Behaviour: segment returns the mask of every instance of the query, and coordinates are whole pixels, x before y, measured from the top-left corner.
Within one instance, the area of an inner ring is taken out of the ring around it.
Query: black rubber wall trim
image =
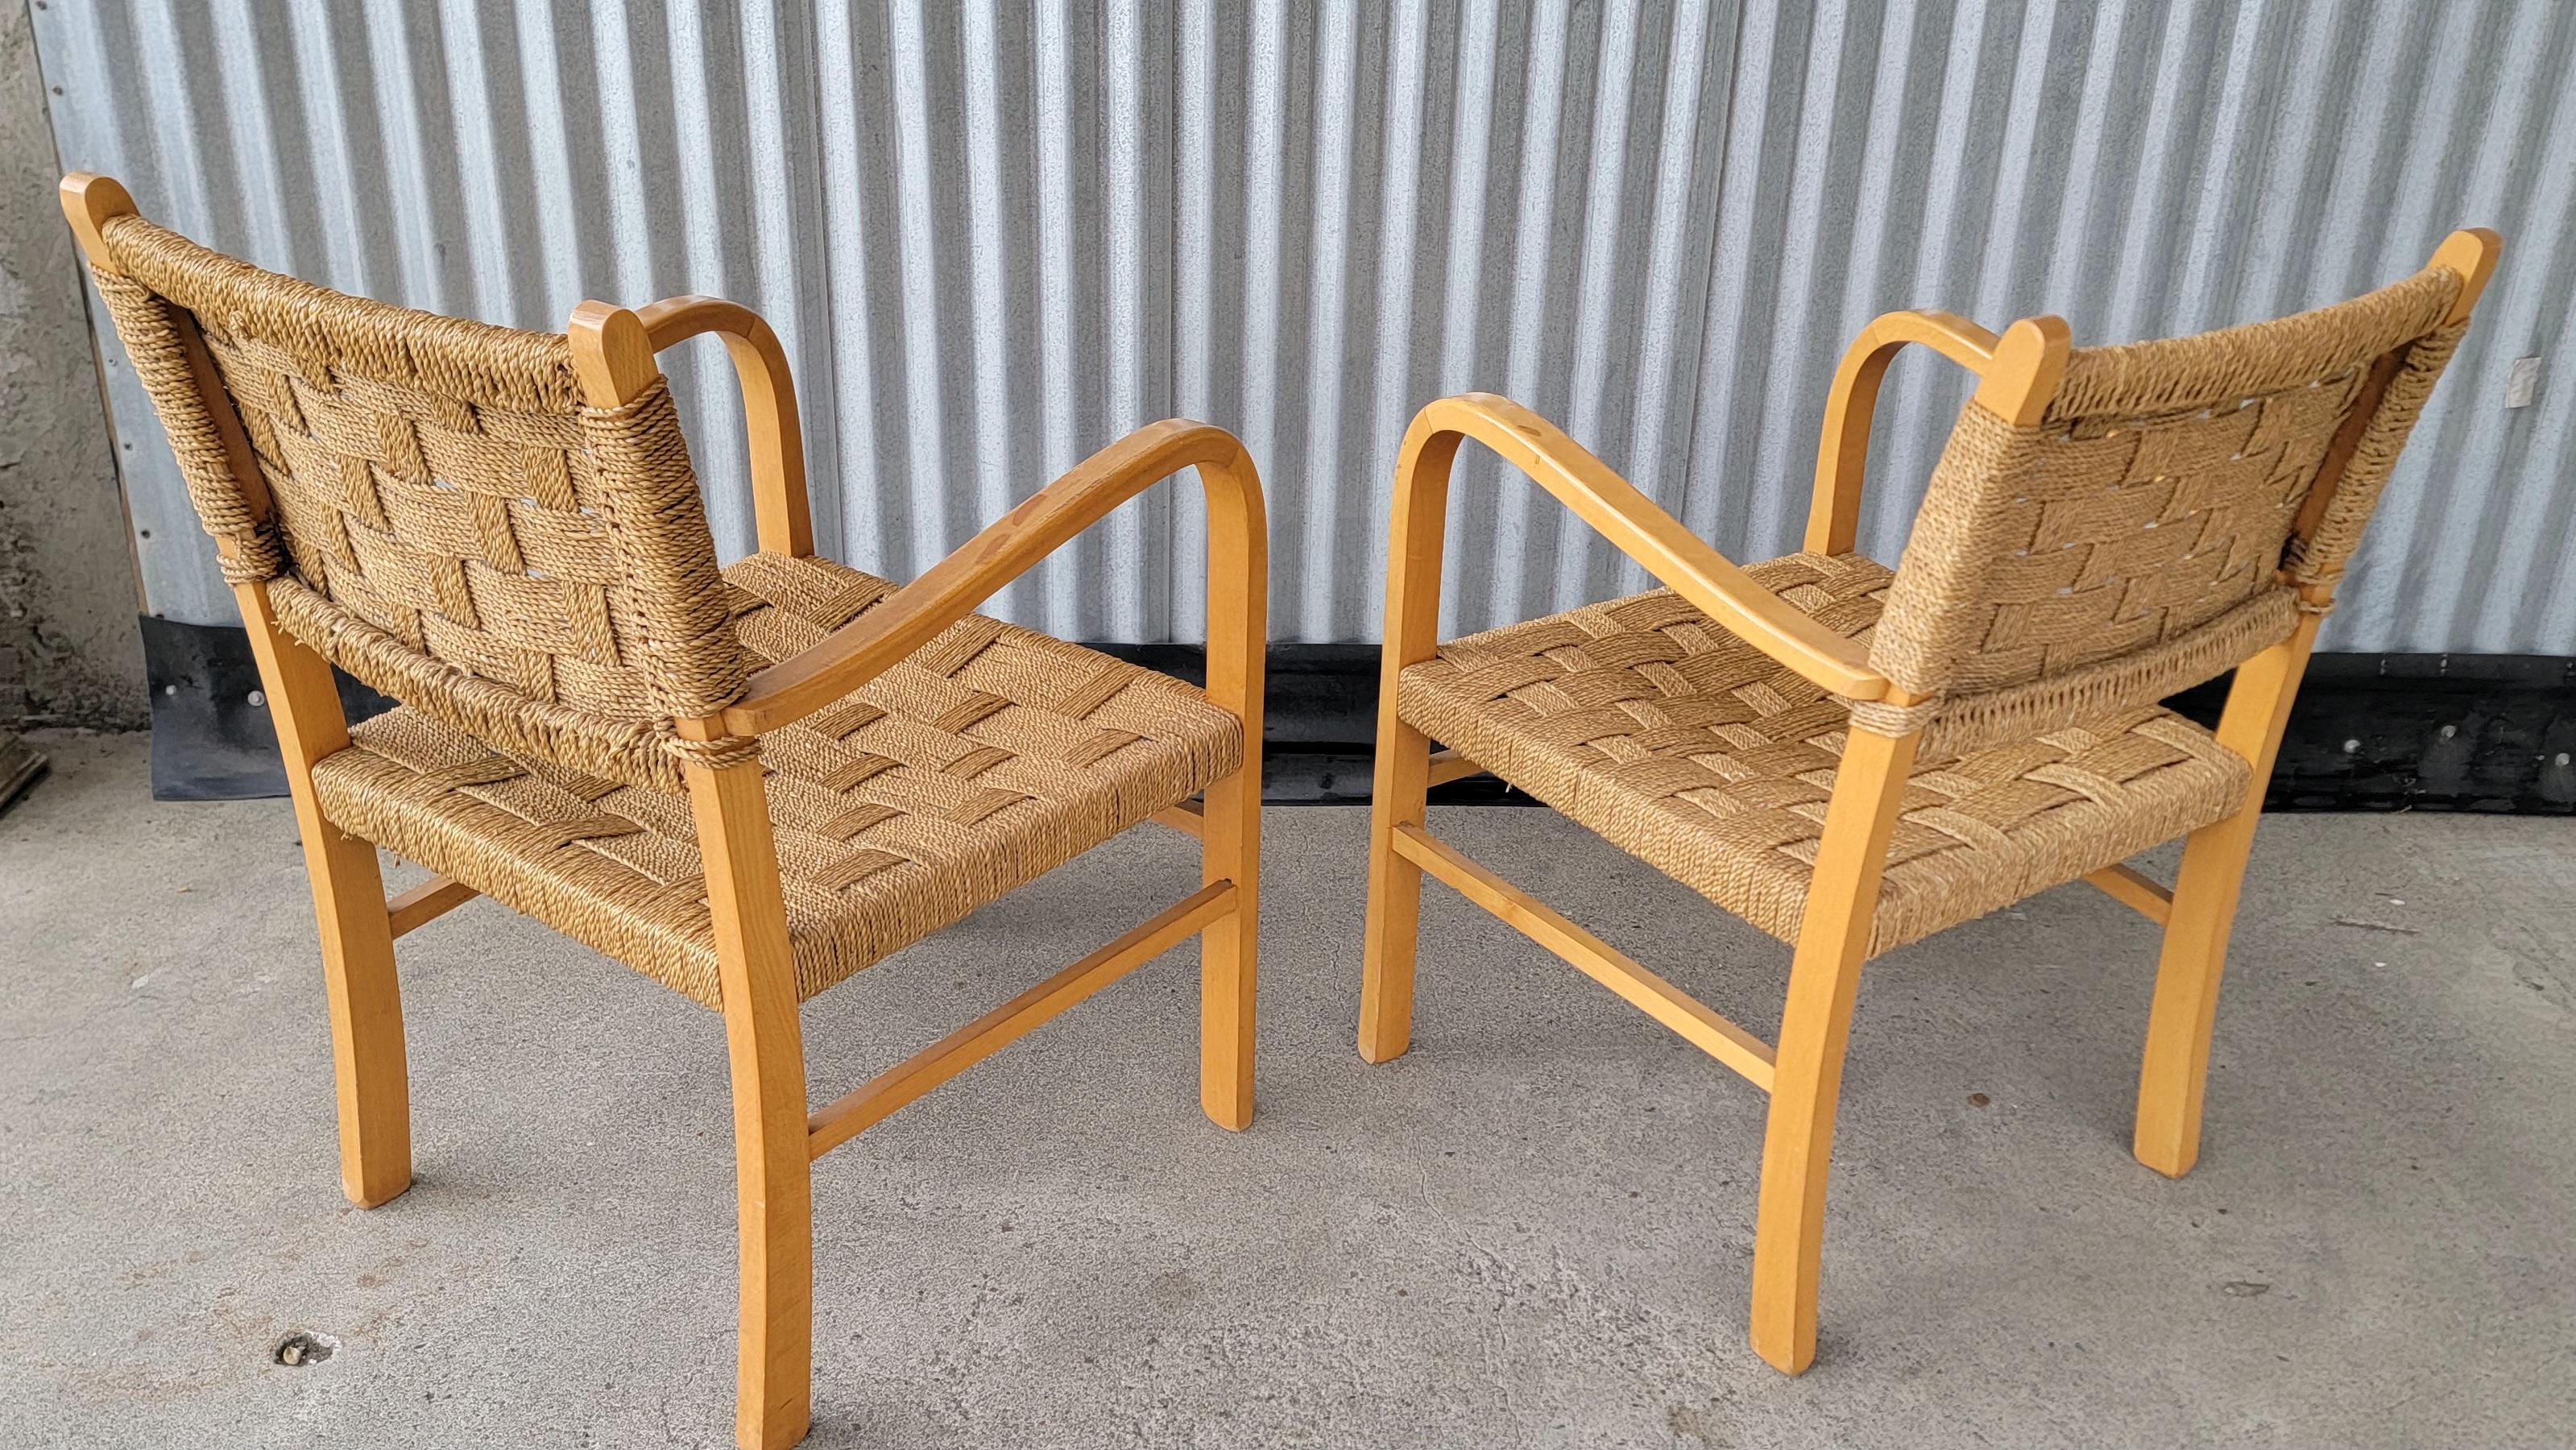
[[[2576,814],[2576,659],[2536,656],[2321,654],[2313,658],[2294,709],[2266,797],[2272,810],[2368,810],[2435,809],[2530,814]],[[2215,721],[2225,690],[2223,682],[2198,687],[2171,703],[2206,724]]]
[[[2277,810],[2459,810],[2530,814],[2576,814],[2576,657],[2322,654],[2312,660],[2268,791],[2267,808]],[[245,632],[236,627],[194,626],[146,617],[141,622],[152,695],[154,795],[162,800],[221,800],[284,795],[284,779]],[[1370,645],[1282,645],[1271,651],[1265,723],[1265,796],[1274,803],[1349,803],[1369,797],[1379,651]],[[1196,646],[1104,645],[1107,653],[1197,681],[1204,657]],[[1434,799],[1461,802],[1527,802],[1488,777],[1441,787]],[[2188,716],[2213,725],[2226,690],[2223,679],[2185,692],[2168,703]],[[343,675],[341,696],[353,722],[389,707],[392,702]]]
[[[150,693],[152,790],[156,801],[200,801],[279,797],[288,793],[277,741],[244,628],[185,624],[146,615],[139,619]],[[344,709],[352,723],[392,708],[395,702],[335,670]]]

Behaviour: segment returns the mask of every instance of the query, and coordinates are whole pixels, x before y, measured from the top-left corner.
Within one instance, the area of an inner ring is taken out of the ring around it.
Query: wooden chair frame
[[[1472,437],[1521,470],[1664,585],[1787,669],[1847,700],[1907,706],[1922,702],[1871,669],[1863,645],[1816,622],[1759,585],[1548,421],[1501,397],[1472,394],[1433,402],[1414,419],[1399,453],[1391,530],[1358,1048],[1367,1062],[1386,1063],[1410,1045],[1421,878],[1426,871],[1646,1012],[1769,1094],[1752,1275],[1751,1343],[1765,1361],[1796,1375],[1814,1359],[1824,1200],[1843,1056],[1888,848],[1919,738],[1852,730],[1840,760],[1792,962],[1778,1046],[1768,1045],[1427,831],[1428,787],[1484,771],[1455,750],[1440,750],[1398,714],[1401,672],[1435,656],[1447,496],[1457,448]],[[2208,1052],[2223,958],[2266,785],[2321,615],[2304,611],[2293,634],[2237,666],[2216,739],[2251,764],[2251,785],[2233,813],[2190,834],[2171,890],[2120,864],[2084,878],[2165,929],[2139,1087],[2134,1149],[2139,1161],[2171,1177],[2187,1172],[2197,1155]],[[1834,555],[1854,549],[1875,398],[1888,363],[1907,344],[1922,344],[1978,376],[1977,403],[2018,427],[2038,422],[2058,389],[2071,346],[2066,324],[2048,315],[2015,322],[2001,336],[1946,312],[1902,311],[1873,320],[1842,357],[1827,403],[1804,549]],[[2492,231],[2455,232],[2431,260],[2464,278],[2447,326],[2465,320],[2492,270],[2501,244]],[[2298,522],[2302,536],[2316,524],[2360,433],[2358,420],[2336,437]],[[2373,385],[2351,415],[2365,421],[2378,402]],[[2331,587],[2306,587],[2303,598],[2328,605]]]
[[[1206,698],[1241,721],[1245,755],[1239,770],[1152,819],[1202,839],[1201,888],[992,1011],[828,1103],[809,1111],[797,991],[762,769],[757,760],[714,769],[693,759],[684,766],[715,930],[734,1108],[740,1276],[737,1441],[749,1450],[773,1450],[802,1440],[810,1421],[812,1263],[810,1162],[1191,935],[1201,936],[1200,1102],[1209,1119],[1232,1131],[1250,1126],[1253,1097],[1261,734],[1267,615],[1266,520],[1257,470],[1237,439],[1209,425],[1170,420],[1142,427],[1079,464],[862,616],[798,654],[754,673],[746,694],[718,715],[678,722],[684,739],[754,737],[838,700],[913,653],[1124,501],[1185,467],[1198,470],[1208,509]],[[393,940],[478,895],[442,877],[387,900],[374,846],[326,820],[313,790],[312,765],[351,743],[328,663],[280,627],[263,582],[235,586],[279,739],[314,894],[331,1022],[344,1192],[362,1208],[385,1204],[412,1183],[407,1072]],[[765,320],[737,303],[688,295],[631,310],[585,301],[567,328],[586,403],[621,407],[656,384],[659,351],[705,333],[726,341],[744,397],[759,548],[809,557],[812,545],[797,406],[785,352]],[[93,267],[116,272],[101,228],[136,208],[115,180],[74,174],[62,183],[63,208]],[[210,356],[191,326],[185,339],[198,394],[222,431],[243,493],[264,511],[268,491]]]

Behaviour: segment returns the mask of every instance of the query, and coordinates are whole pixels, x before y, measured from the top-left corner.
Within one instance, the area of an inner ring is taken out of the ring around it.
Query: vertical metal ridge
[[[1445,170],[1429,154],[1429,59],[1431,8],[1420,2],[1399,8],[1390,21],[1390,66],[1381,122],[1383,161],[1377,205],[1380,221],[1377,258],[1370,425],[1357,482],[1346,486],[1365,505],[1369,486],[1386,486],[1407,427],[1426,341],[1437,345],[1421,325],[1420,276],[1415,262],[1425,231],[1422,200]],[[1358,636],[1374,639],[1382,626],[1385,604],[1383,582],[1364,577],[1348,581],[1340,593],[1358,595]],[[1362,561],[1383,561],[1387,545],[1389,509],[1365,508],[1369,526]]]
[[[255,262],[391,301],[553,330],[577,301],[720,292],[762,309],[798,366],[820,547],[867,570],[908,578],[1081,457],[1155,416],[1197,415],[1245,436],[1270,488],[1278,638],[1372,639],[1379,623],[1387,483],[1405,423],[1430,398],[1475,387],[1515,393],[1736,558],[1795,547],[1827,379],[1848,336],[1881,310],[1943,306],[1993,325],[2048,310],[2089,343],[2171,334],[2317,306],[2407,275],[2452,225],[2497,225],[2508,251],[2475,330],[2419,426],[2324,640],[2328,648],[2576,653],[2576,582],[2558,558],[2576,512],[2562,462],[2576,447],[2576,359],[2555,357],[2533,408],[2501,409],[2506,364],[2560,343],[2576,221],[2576,9],[2548,0],[2456,7],[2203,1],[1897,0],[1862,8],[1805,0],[1036,0],[755,0],[566,8],[539,0],[348,7],[102,0],[31,11],[65,163],[125,178],[149,215]],[[1187,482],[1147,495],[995,601],[996,612],[1078,638],[1192,640],[1200,629],[1204,515]],[[1444,612],[1453,633],[1560,609],[1645,583],[1578,524],[1471,448],[1453,490]],[[150,607],[184,621],[233,616],[144,397],[104,342]],[[1908,359],[1884,391],[1861,541],[1883,558],[1899,551],[1966,384],[1938,360]],[[730,371],[708,341],[670,359],[721,547],[750,546],[745,449]]]
[[[1475,370],[1486,283],[1486,228],[1480,218],[1489,180],[1500,40],[1496,7],[1467,5],[1459,16],[1451,101],[1451,151],[1447,170],[1446,265],[1439,316],[1440,354],[1433,395],[1446,395],[1478,387]],[[1448,502],[1445,530],[1449,545],[1441,592],[1443,630],[1451,633],[1474,627],[1461,613],[1472,584],[1481,593],[1483,572],[1491,566],[1492,549],[1478,549],[1464,526],[1477,499],[1476,486],[1492,479],[1493,470],[1474,457],[1465,460]]]
[[[1096,88],[1101,104],[1103,248],[1101,318],[1097,329],[1105,390],[1087,447],[1097,447],[1170,411],[1153,364],[1162,330],[1146,311],[1164,269],[1157,264],[1148,176],[1156,140],[1148,108],[1166,72],[1149,61],[1155,32],[1168,30],[1169,16],[1150,19],[1141,0],[1110,0],[1102,18]],[[1168,626],[1168,572],[1116,567],[1120,561],[1141,559],[1167,536],[1172,493],[1191,484],[1190,479],[1148,493],[1104,522],[1097,562],[1087,561],[1090,573],[1065,579],[1067,594],[1080,595],[1086,577],[1104,578],[1107,609],[1088,637],[1135,640]]]
[[[1220,315],[1217,291],[1217,98],[1215,8],[1218,0],[1180,0],[1172,65],[1175,99],[1172,157],[1174,177],[1173,303],[1170,388],[1176,412],[1208,421],[1219,415],[1216,372],[1219,330],[1232,324]],[[1173,610],[1168,626],[1170,639],[1202,642],[1205,622],[1206,521],[1203,497],[1184,487],[1170,518],[1171,551],[1164,559],[1131,561],[1137,568],[1165,562],[1171,570]],[[1278,476],[1270,458],[1256,455],[1275,532],[1284,511]],[[1271,592],[1274,614],[1287,590],[1274,585]]]
[[[1095,354],[1076,367],[1074,312],[1092,280],[1076,269],[1074,253],[1072,45],[1065,0],[1049,0],[1034,7],[1034,24],[1028,47],[1034,66],[1029,132],[1035,148],[1033,266],[1050,284],[1037,289],[1039,474],[1051,478],[1078,463],[1076,410],[1084,405],[1077,391],[1108,362]],[[1046,561],[1035,576],[1043,600],[1034,621],[1049,632],[1080,638],[1098,627],[1097,612],[1075,597],[1083,578],[1098,579],[1097,571],[1078,568],[1098,553],[1099,534],[1095,531]]]
[[[1619,328],[1621,283],[1635,274],[1621,265],[1630,236],[1632,120],[1639,84],[1639,32],[1646,19],[1635,2],[1602,6],[1602,27],[1581,190],[1582,203],[1574,267],[1565,425],[1574,435],[1593,439],[1596,449],[1616,455],[1626,451],[1613,443],[1613,384],[1633,378],[1633,338]],[[1546,532],[1554,567],[1542,556],[1531,583],[1555,609],[1575,606],[1592,595],[1593,562],[1601,547],[1594,533],[1561,509],[1551,508]],[[1622,466],[1635,469],[1635,460],[1622,458]]]
[[[1315,559],[1339,561],[1346,551],[1339,547],[1345,488],[1339,465],[1345,454],[1340,396],[1352,258],[1357,122],[1355,110],[1361,27],[1357,0],[1327,0],[1312,16],[1317,31],[1313,62],[1311,229],[1305,276],[1306,324],[1299,389],[1306,423],[1297,445],[1307,488],[1290,520],[1299,525],[1300,548],[1289,558],[1292,569],[1310,570]],[[1345,634],[1352,613],[1336,590],[1302,590],[1298,596],[1299,631],[1306,638],[1331,639]]]
[[[1219,122],[1232,132],[1230,147],[1221,143],[1210,162],[1224,168],[1230,150],[1241,193],[1236,254],[1211,259],[1222,274],[1232,274],[1231,292],[1239,305],[1237,384],[1229,401],[1233,427],[1256,459],[1269,463],[1269,492],[1290,498],[1309,482],[1282,453],[1280,381],[1296,371],[1284,365],[1283,291],[1295,268],[1295,238],[1288,232],[1289,187],[1287,113],[1290,106],[1290,7],[1286,0],[1258,0],[1241,11],[1241,30],[1234,39],[1245,69],[1239,87],[1225,92],[1237,105],[1218,109]],[[1272,567],[1286,580],[1302,580],[1307,574],[1297,513],[1285,508],[1270,514]],[[1285,590],[1288,610],[1298,609],[1303,596]],[[1274,599],[1274,623],[1284,613]]]

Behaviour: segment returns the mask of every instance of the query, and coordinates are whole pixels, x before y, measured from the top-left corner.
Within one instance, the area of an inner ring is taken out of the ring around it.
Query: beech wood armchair
[[[1826,1179],[1843,1056],[1863,960],[2067,881],[2088,880],[2164,929],[2138,1097],[2134,1152],[2148,1167],[2178,1177],[2195,1161],[2218,980],[2266,782],[2317,629],[2408,431],[2459,339],[2500,250],[2493,232],[2455,232],[2414,278],[2320,311],[2178,340],[2076,350],[2059,318],[2026,318],[1998,336],[1949,313],[1900,311],[1872,322],[1844,355],[1827,403],[1804,552],[1739,569],[1547,421],[1499,396],[1457,396],[1425,407],[1404,439],[1395,481],[1358,1042],[1364,1059],[1385,1063],[1409,1046],[1421,874],[1426,870],[1770,1093],[1752,1274],[1751,1343],[1765,1360],[1795,1374],[1813,1360]],[[1428,787],[1486,771],[1522,789],[1794,946],[1778,1045],[1763,1042],[1426,830]],[[1436,635],[1446,498],[1454,455],[1470,437],[1503,456],[1643,567],[1662,589],[1444,643]],[[1925,346],[1978,375],[1895,570],[1853,552],[1872,410],[1887,362],[1906,344]],[[2161,697],[2235,670],[2215,733],[2161,708]],[[2188,839],[2170,891],[2122,862],[2177,835]]]
[[[792,1445],[808,1430],[811,1322],[810,1161],[1188,936],[1201,936],[1201,1106],[1216,1124],[1239,1131],[1252,1117],[1260,734],[1266,616],[1266,529],[1257,472],[1234,437],[1202,423],[1157,422],[1090,457],[902,588],[812,555],[795,397],[783,350],[760,317],[730,302],[685,296],[634,311],[584,302],[564,335],[531,334],[344,297],[208,251],[143,220],[116,181],[71,175],[62,202],[240,603],[282,748],[315,899],[331,1019],[344,1190],[360,1206],[386,1203],[412,1183],[406,1068],[393,940],[479,894],[498,899],[722,1012],[731,1068],[741,1250],[737,1438],[746,1448]],[[1000,1007],[844,1095],[809,1111],[798,1013],[803,999],[1147,819],[1203,838],[1202,887]],[[1209,504],[1205,690],[970,611],[1147,485],[1194,466]],[[705,332],[727,341],[747,409],[759,552],[721,571],[657,351]],[[352,728],[337,703],[334,664],[402,703]],[[387,901],[378,845],[441,874]]]

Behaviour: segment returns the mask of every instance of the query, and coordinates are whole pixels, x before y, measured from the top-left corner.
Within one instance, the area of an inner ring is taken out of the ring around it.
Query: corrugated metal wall
[[[2417,438],[2326,643],[2333,648],[2576,653],[2576,598],[2563,543],[2576,503],[2576,378],[2551,378],[2533,408],[2503,408],[2507,362],[2558,353],[2576,274],[2576,7],[2554,0],[2467,3],[1901,0],[1855,6],[1640,0],[1041,0],[788,0],[588,6],[535,0],[285,7],[242,0],[53,0],[34,14],[64,162],[125,178],[148,215],[254,260],[355,292],[532,327],[555,327],[577,300],[714,291],[764,309],[798,360],[824,548],[863,567],[905,578],[1061,469],[1134,424],[1177,411],[1231,426],[1249,441],[1270,483],[1279,639],[1373,638],[1392,450],[1414,406],[1471,386],[1511,393],[1554,417],[1736,558],[1793,548],[1827,379],[1848,335],[1882,309],[1938,305],[1991,322],[2056,310],[2089,342],[2192,330],[2334,300],[2412,271],[2453,224],[2499,226],[2508,259]],[[1195,638],[1196,503],[1167,489],[1116,517],[1004,602],[1012,616],[1075,638]],[[1453,628],[1481,627],[1639,586],[1641,578],[1528,487],[1481,468],[1461,483],[1449,586]],[[109,371],[152,606],[178,619],[231,618],[159,435],[120,363]],[[1886,399],[1865,546],[1892,556],[1965,384],[1926,359],[1901,363]],[[738,428],[718,349],[699,342],[673,371],[698,403],[692,436],[725,546],[749,545]]]

